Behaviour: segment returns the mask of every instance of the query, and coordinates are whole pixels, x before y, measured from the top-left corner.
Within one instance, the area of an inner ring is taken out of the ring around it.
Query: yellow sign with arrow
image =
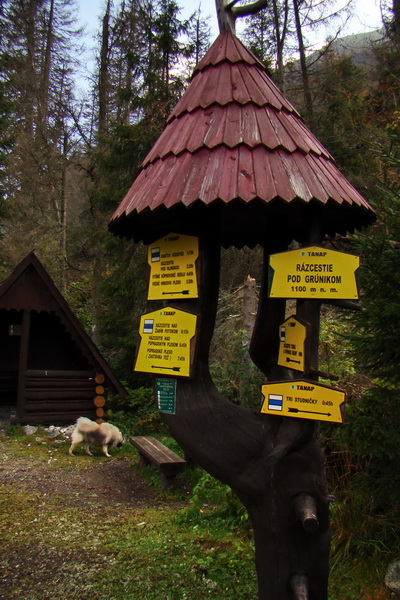
[[[306,324],[302,322],[295,316],[291,316],[283,322],[279,329],[280,339],[278,361],[278,365],[281,366],[300,371],[304,371],[305,365],[305,341],[307,334],[307,328]]]
[[[173,308],[169,307],[141,316],[139,332],[141,339],[134,369],[135,371],[178,376],[190,376],[191,362],[191,341],[195,334],[197,319],[196,315]]]
[[[148,300],[161,300],[191,298],[198,298],[197,278],[195,264],[199,254],[199,243],[197,237],[172,233],[148,246],[148,263],[150,267],[150,275],[148,293]]]
[[[263,402],[261,412],[266,414],[332,422],[342,423],[342,405],[345,401],[345,392],[313,381],[301,380],[289,380],[291,381],[276,382],[267,384],[262,387]]]

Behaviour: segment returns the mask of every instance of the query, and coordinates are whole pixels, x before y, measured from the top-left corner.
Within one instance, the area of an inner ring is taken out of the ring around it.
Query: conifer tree
[[[8,155],[12,147],[12,140],[10,132],[10,124],[12,120],[12,101],[8,98],[7,91],[9,84],[7,73],[8,54],[4,44],[5,36],[6,22],[4,16],[3,0],[0,4],[0,239],[4,236],[6,231],[5,226],[5,220],[7,215],[6,204],[7,200],[6,183],[6,167]]]
[[[383,513],[388,524],[384,532],[385,544],[389,545],[398,533],[391,525],[390,517],[398,514],[400,478],[397,459],[400,440],[398,425],[400,417],[400,375],[399,371],[400,349],[399,343],[400,327],[399,307],[400,303],[400,116],[397,109],[400,99],[396,75],[399,56],[396,41],[388,38],[387,43],[378,52],[378,71],[385,82],[386,98],[381,98],[381,88],[377,87],[371,100],[375,109],[375,121],[381,125],[375,141],[371,143],[370,151],[374,154],[376,183],[371,197],[377,216],[376,222],[367,232],[356,235],[353,248],[361,254],[360,278],[363,310],[354,314],[352,341],[359,372],[370,377],[369,387],[355,404],[349,407],[346,418],[346,425],[338,436],[343,448],[352,453],[354,464],[359,464],[349,483],[365,507],[365,513],[371,517],[370,526],[374,527],[373,536],[377,535],[377,526]],[[392,59],[389,63],[386,59],[389,53]]]
[[[209,23],[209,16],[205,17],[201,9],[201,4],[199,6],[188,21],[187,35],[188,39],[188,45],[189,61],[188,68],[192,70],[200,60],[208,49],[210,45],[211,35],[211,29]]]
[[[131,344],[127,343],[127,327],[137,313],[136,289],[140,289],[142,277],[135,277],[135,273],[143,268],[143,257],[135,246],[127,248],[123,242],[113,244],[108,238],[107,223],[113,211],[129,188],[140,163],[158,135],[172,106],[178,99],[184,83],[184,75],[178,67],[182,58],[189,54],[189,45],[180,38],[187,31],[188,23],[179,19],[179,6],[172,0],[129,0],[114,8],[108,2],[103,15],[101,36],[99,40],[97,134],[96,142],[85,159],[89,161],[92,180],[88,187],[88,205],[83,220],[82,237],[88,240],[86,254],[91,272],[92,337],[96,343],[104,343],[120,364],[125,347],[131,349]],[[128,289],[127,280],[137,282]],[[122,315],[121,307],[131,307]],[[121,262],[130,266],[120,269]],[[133,256],[139,257],[136,266]]]
[[[259,15],[247,20],[247,26],[244,32],[245,39],[255,54],[264,60],[268,56],[275,71],[275,78],[279,86],[289,95],[296,96],[296,108],[303,110],[305,119],[312,128],[314,124],[314,94],[312,79],[316,64],[328,49],[333,40],[332,38],[323,51],[316,53],[311,53],[312,47],[309,41],[310,33],[316,29],[327,24],[332,26],[340,16],[342,24],[337,26],[335,38],[339,35],[345,23],[353,0],[349,0],[337,10],[331,2],[321,2],[317,0],[271,0]],[[293,58],[296,65],[292,72],[288,74],[288,58]]]
[[[273,69],[275,80],[283,90],[285,85],[284,76],[284,53],[286,48],[287,38],[290,34],[292,15],[289,9],[289,4],[288,0],[272,0],[265,9],[256,14],[246,18],[246,26],[244,32],[244,40],[253,53],[268,67]]]
[[[74,26],[74,0],[26,0],[16,3],[9,0],[4,0],[2,7],[5,26],[2,39],[3,55],[5,51],[7,58],[4,75],[9,83],[4,90],[6,102],[12,103],[14,118],[7,127],[7,134],[14,139],[13,151],[9,158],[6,171],[9,221],[6,235],[2,241],[2,253],[14,265],[29,251],[34,248],[47,259],[52,271],[61,287],[65,288],[67,194],[65,185],[68,167],[68,160],[74,145],[72,124],[69,119],[70,105],[73,99],[72,70],[72,53],[74,49],[74,40],[80,33]]]
[[[362,369],[390,386],[400,386],[400,372],[398,367],[400,359],[400,346],[398,342],[400,331],[399,307],[400,303],[400,147],[400,117],[396,113],[393,120],[387,127],[387,143],[377,145],[375,151],[380,162],[379,180],[374,200],[378,217],[377,222],[368,234],[358,236],[355,241],[362,254],[361,275],[362,273],[363,311],[356,315],[357,330],[355,347]]]

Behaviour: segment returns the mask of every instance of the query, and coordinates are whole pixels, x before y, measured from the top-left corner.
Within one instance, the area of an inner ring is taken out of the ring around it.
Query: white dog
[[[111,424],[107,423],[98,424],[85,417],[79,417],[76,423],[76,426],[71,436],[71,440],[72,442],[69,450],[69,454],[72,455],[74,450],[78,444],[82,443],[85,450],[88,455],[92,456],[92,455],[89,449],[89,444],[93,444],[97,446],[101,446],[103,454],[107,457],[111,457],[108,453],[108,447],[113,448],[122,444],[123,438],[122,434],[118,428]]]

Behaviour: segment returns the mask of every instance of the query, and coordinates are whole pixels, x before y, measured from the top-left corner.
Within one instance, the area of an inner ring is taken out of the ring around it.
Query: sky
[[[86,34],[84,43],[87,60],[78,86],[85,90],[87,73],[92,70],[90,65],[94,59],[94,49],[97,45],[94,35],[100,32],[100,17],[104,12],[107,0],[77,0],[78,10],[77,18],[79,26],[84,26]],[[370,31],[382,27],[380,8],[380,0],[354,0],[355,13],[351,20],[341,34],[341,36]],[[187,18],[200,6],[204,17],[210,16],[211,36],[211,42],[219,35],[215,4],[215,0],[177,0],[182,9],[181,18]],[[312,41],[314,50],[323,46],[328,36],[335,33],[336,25],[331,32],[325,28],[321,29]],[[240,24],[245,21],[239,18],[236,25],[237,31],[240,31]],[[339,6],[346,4],[348,0],[336,0]],[[114,4],[118,5],[119,0],[114,0]]]
[[[353,33],[360,33],[381,27],[381,16],[379,4],[379,0],[355,0],[355,14],[343,35],[347,35]],[[94,31],[99,30],[99,17],[105,8],[106,0],[77,0],[79,11],[78,18],[80,23],[86,25],[88,37],[90,38]],[[204,15],[210,15],[211,19],[212,41],[218,34],[218,29],[215,5],[215,0],[182,0],[178,0],[178,4],[182,7],[181,17],[185,18],[191,15],[199,4]],[[322,44],[330,32],[323,30],[320,33]],[[338,4],[344,4],[345,0],[338,0]]]

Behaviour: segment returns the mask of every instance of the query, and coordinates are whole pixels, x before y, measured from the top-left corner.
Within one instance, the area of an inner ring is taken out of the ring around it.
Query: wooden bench
[[[163,489],[167,489],[173,484],[175,476],[184,470],[187,464],[186,460],[182,458],[169,449],[156,439],[150,436],[133,436],[129,438],[131,443],[138,449],[140,457],[140,466],[144,466],[151,463],[157,467],[161,474],[162,480],[162,485]]]

